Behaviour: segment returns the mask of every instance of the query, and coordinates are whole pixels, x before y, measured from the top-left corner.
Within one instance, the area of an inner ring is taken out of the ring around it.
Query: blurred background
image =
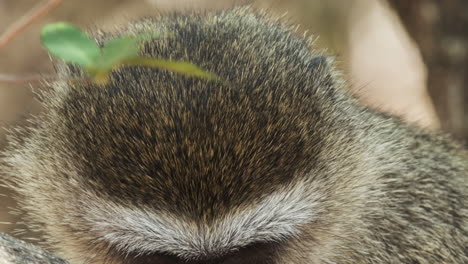
[[[45,23],[63,21],[74,23],[83,28],[92,27],[109,28],[140,16],[177,10],[185,12],[196,10],[200,12],[210,9],[221,9],[237,5],[249,4],[266,10],[274,16],[282,16],[287,23],[299,26],[298,34],[314,35],[316,47],[335,57],[338,68],[343,72],[352,92],[371,107],[394,114],[413,124],[429,129],[441,129],[452,134],[464,143],[468,137],[468,126],[467,107],[464,103],[468,98],[466,83],[468,72],[468,1],[463,0],[252,0],[248,2],[241,0],[83,0],[78,1],[64,0],[62,4],[33,24],[6,46],[0,48],[0,151],[6,144],[6,130],[23,124],[30,115],[42,110],[33,93],[41,88],[38,83],[21,81],[25,75],[52,74],[53,70],[49,57],[41,48],[39,40],[39,30]],[[36,5],[48,2],[35,0],[0,0],[0,34]],[[17,215],[9,213],[15,206],[8,190],[2,187],[0,177],[0,232],[12,232],[17,236],[25,238],[19,230],[23,226]]]

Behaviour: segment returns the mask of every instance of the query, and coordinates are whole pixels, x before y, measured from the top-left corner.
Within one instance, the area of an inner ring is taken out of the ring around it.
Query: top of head
[[[128,26],[129,33],[161,32],[164,37],[145,43],[142,53],[146,56],[189,61],[219,76],[224,82],[187,77],[176,73],[140,66],[120,68],[112,73],[110,83],[104,86],[74,81],[57,83],[45,102],[47,110],[31,144],[36,144],[41,151],[33,155],[49,155],[54,164],[41,165],[59,168],[49,188],[54,199],[66,199],[70,201],[64,208],[47,208],[49,215],[60,215],[63,220],[54,227],[66,232],[88,229],[80,239],[84,240],[93,232],[100,241],[124,251],[166,252],[190,258],[224,254],[255,242],[272,241],[295,235],[303,224],[310,221],[317,212],[314,206],[320,197],[310,182],[313,177],[307,177],[316,163],[322,149],[323,132],[329,121],[318,118],[334,106],[316,98],[325,97],[332,101],[341,96],[335,89],[327,59],[312,52],[308,41],[297,37],[287,27],[242,8],[204,15],[180,15],[144,20]],[[80,76],[80,69],[68,66],[59,70],[68,77]],[[80,216],[78,222],[67,219],[69,210]]]

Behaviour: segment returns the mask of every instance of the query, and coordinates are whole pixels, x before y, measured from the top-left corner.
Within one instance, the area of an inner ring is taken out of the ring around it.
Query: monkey
[[[97,41],[104,42],[129,33],[160,32],[164,37],[145,41],[140,51],[143,56],[189,61],[218,76],[219,80],[191,77],[160,69],[137,65],[121,67],[113,71],[107,84],[101,85],[84,80],[84,70],[74,65],[57,64],[58,79],[49,83],[40,96],[45,111],[33,118],[31,126],[11,137],[9,146],[2,156],[2,169],[9,186],[14,189],[31,225],[42,232],[49,247],[72,264],[104,263],[115,264],[283,264],[468,263],[468,155],[462,145],[441,132],[433,132],[406,123],[395,117],[364,105],[347,88],[347,83],[330,57],[315,49],[310,38],[298,35],[291,26],[262,12],[245,6],[226,10],[200,13],[159,15],[132,22],[112,32],[96,33]]]

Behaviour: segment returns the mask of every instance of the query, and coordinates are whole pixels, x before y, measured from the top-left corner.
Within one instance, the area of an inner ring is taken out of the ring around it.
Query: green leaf
[[[86,67],[95,64],[99,59],[101,55],[100,49],[95,41],[90,38],[82,31],[78,28],[70,24],[64,23],[51,23],[44,26],[41,32],[41,40],[42,44],[50,53],[68,63],[74,63]]]
[[[104,68],[111,68],[120,64],[124,61],[138,57],[139,48],[142,41],[157,37],[157,34],[141,34],[136,36],[128,36],[114,39],[106,43],[102,49],[102,57],[100,62],[98,66]]]
[[[138,56],[139,44],[140,40],[136,38],[130,37],[121,37],[123,38],[118,38],[110,41],[106,43],[102,49],[102,57],[99,63],[99,67],[106,68],[112,68],[120,63],[124,60],[130,59]]]
[[[90,38],[82,31],[73,25],[64,23],[54,23],[46,25],[42,30],[41,35],[41,40],[44,47],[52,54],[68,63],[73,63],[83,66],[95,83],[104,84],[109,83],[110,73],[113,69],[123,65],[136,65],[156,67],[184,74],[190,76],[199,77],[209,79],[219,79],[216,75],[203,70],[194,64],[188,62],[159,59],[140,57],[138,55],[141,41],[147,40],[158,37],[158,34],[152,33],[146,33],[135,36],[129,36],[117,38],[106,43],[101,50],[96,42]]]
[[[128,65],[138,65],[145,66],[156,67],[164,69],[175,72],[181,73],[188,76],[199,77],[212,80],[219,79],[217,76],[209,72],[203,70],[194,64],[189,62],[168,60],[162,59],[157,59],[141,57],[130,59],[123,62],[123,64]]]

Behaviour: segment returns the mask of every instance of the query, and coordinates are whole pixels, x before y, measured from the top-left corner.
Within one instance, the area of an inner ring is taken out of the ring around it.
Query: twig
[[[42,81],[42,80],[53,79],[57,77],[52,76],[37,74],[23,74],[19,75],[9,74],[4,74],[0,73],[0,83],[22,84],[24,83]]]
[[[42,17],[62,3],[65,0],[48,0],[45,4],[41,3],[36,6],[14,23],[0,36],[0,50],[4,47],[10,42],[21,32],[38,19]]]

